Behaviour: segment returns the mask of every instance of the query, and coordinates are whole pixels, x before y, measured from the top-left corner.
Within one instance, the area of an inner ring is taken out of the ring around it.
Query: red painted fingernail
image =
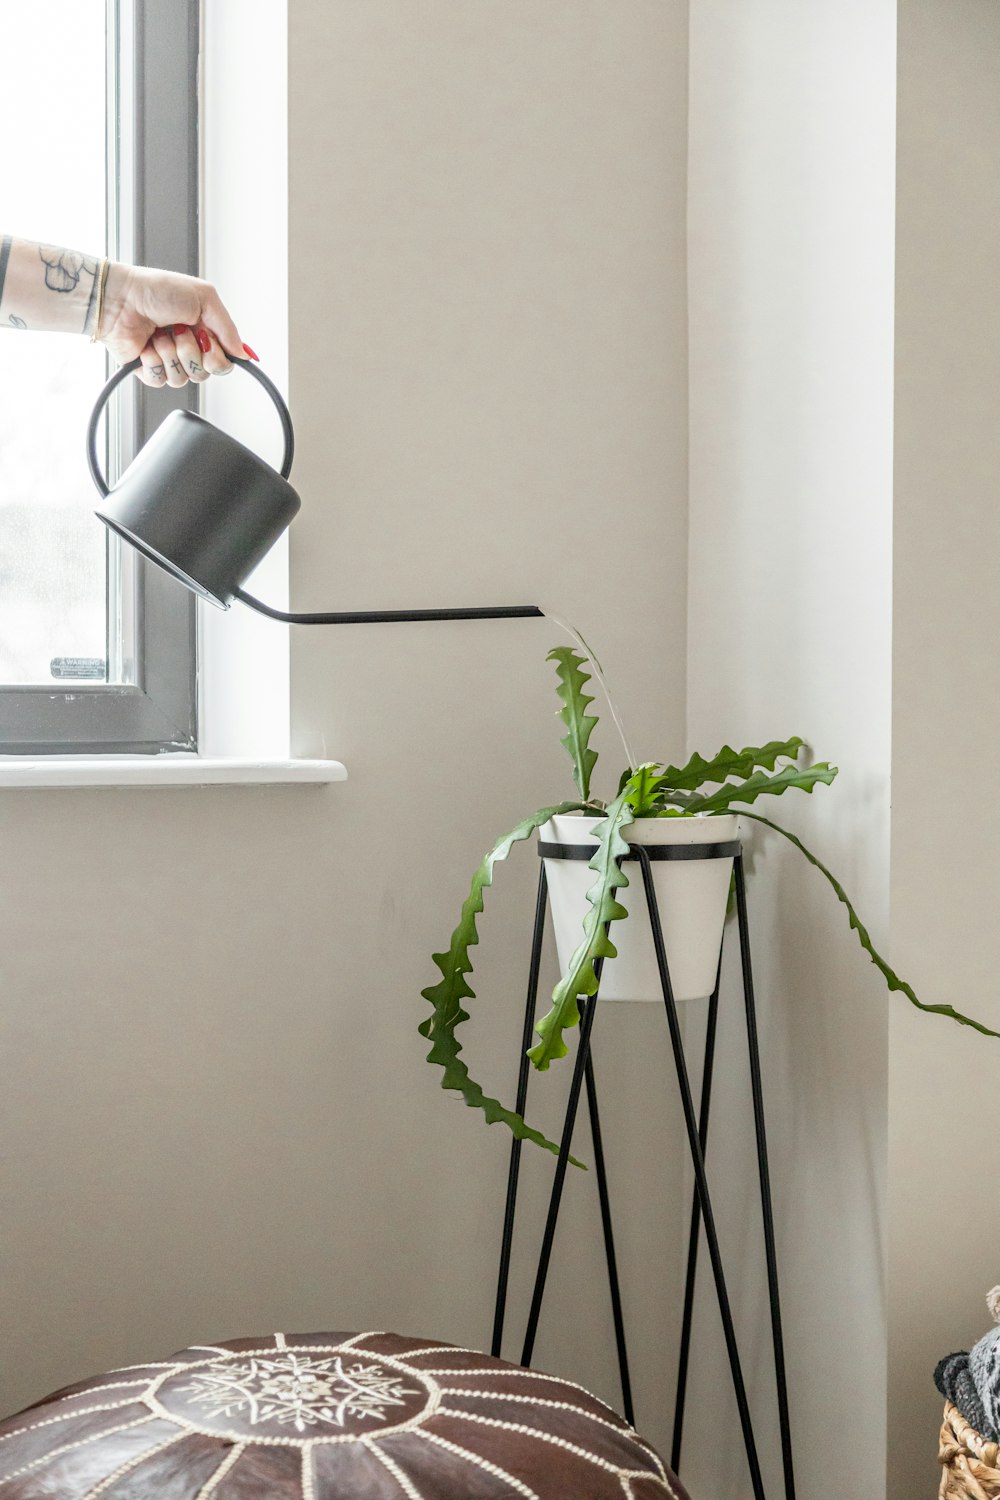
[[[174,325],[172,330],[175,336],[189,332],[189,326],[180,324],[178,325]]]
[[[206,330],[200,328],[196,330],[196,336],[199,347],[203,353],[208,353],[211,348],[211,339]]]
[[[243,348],[248,357],[254,361],[259,362],[259,356],[244,342]]]

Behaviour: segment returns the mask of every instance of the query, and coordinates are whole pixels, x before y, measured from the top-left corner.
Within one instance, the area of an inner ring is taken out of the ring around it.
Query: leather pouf
[[[576,1385],[451,1345],[371,1331],[363,1334],[274,1335],[188,1349],[168,1360],[109,1372],[58,1392],[0,1425],[0,1500],[262,1500],[656,1500],[684,1500],[684,1491],[653,1450],[614,1412]]]

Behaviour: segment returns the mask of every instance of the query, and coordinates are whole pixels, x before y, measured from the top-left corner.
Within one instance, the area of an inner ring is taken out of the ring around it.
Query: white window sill
[[[345,765],[333,760],[264,760],[204,757],[179,753],[157,756],[110,757],[50,756],[41,759],[24,756],[0,756],[0,789],[82,788],[87,787],[199,787],[221,785],[325,784],[347,780]]]

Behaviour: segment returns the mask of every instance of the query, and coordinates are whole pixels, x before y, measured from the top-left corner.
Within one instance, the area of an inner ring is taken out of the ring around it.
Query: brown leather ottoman
[[[280,1500],[643,1500],[684,1499],[684,1491],[656,1454],[622,1419],[579,1386],[456,1347],[386,1333],[275,1335],[191,1348],[168,1360],[117,1370],[71,1386],[0,1424],[0,1500]]]

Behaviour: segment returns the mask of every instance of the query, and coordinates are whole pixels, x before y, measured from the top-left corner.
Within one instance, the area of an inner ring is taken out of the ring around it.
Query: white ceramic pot
[[[710,996],[715,984],[734,858],[723,858],[651,861],[651,866],[672,988],[677,1001]],[[642,879],[642,870],[637,860],[623,863],[630,886],[619,890],[616,897],[629,912],[629,918],[611,923],[610,935],[619,955],[604,962],[599,993],[601,999],[663,1001]],[[597,877],[584,860],[544,859],[560,969],[563,974],[582,938],[587,891]],[[734,815],[639,818],[623,834],[629,844],[700,844],[732,841],[739,837],[739,817]],[[590,833],[596,822],[586,813],[555,816],[538,831],[541,842],[597,847],[597,839]]]

